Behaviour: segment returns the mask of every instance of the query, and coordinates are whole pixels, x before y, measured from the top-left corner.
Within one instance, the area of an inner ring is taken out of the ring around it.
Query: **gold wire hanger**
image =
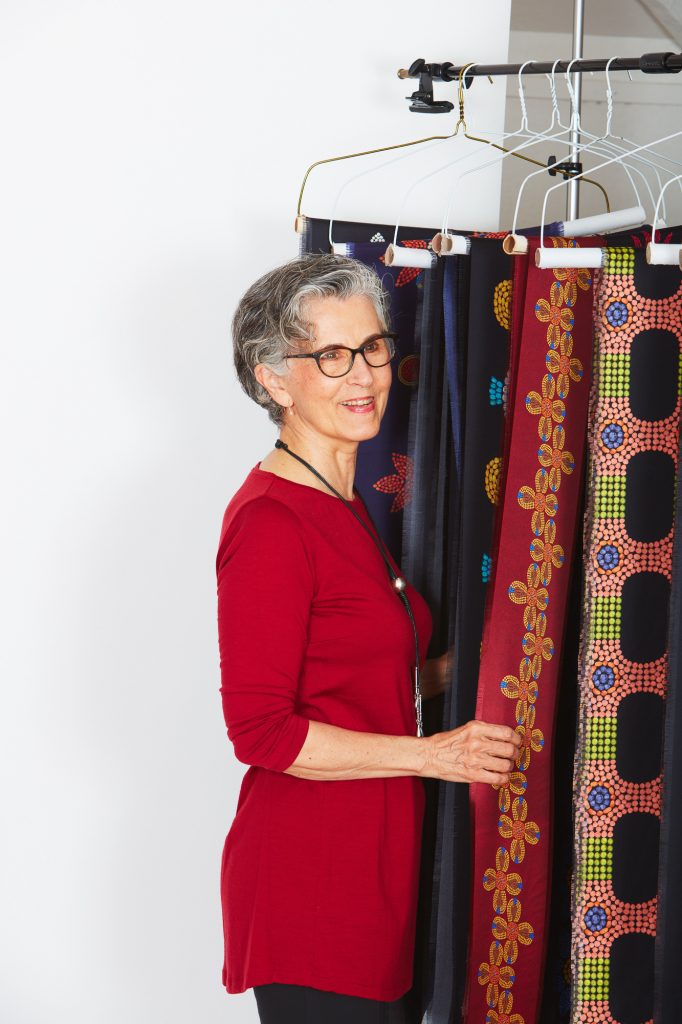
[[[446,135],[433,135],[410,141],[322,159],[312,163],[305,173],[299,193],[294,229],[300,235],[304,229],[304,216],[301,212],[303,195],[309,175],[314,168],[326,164],[409,147],[427,142],[452,139],[458,134],[461,126],[464,130],[463,134],[467,139],[487,144],[501,151],[512,155],[541,167],[547,166],[544,163],[511,151],[490,140],[469,135],[464,115],[464,92],[463,77],[468,69],[478,62],[469,62],[460,69],[458,87],[459,117],[453,132]],[[598,183],[588,178],[583,180],[598,187],[604,194],[607,208],[610,212],[609,200],[605,189]],[[563,174],[565,179],[570,173],[558,167],[557,172]],[[492,78],[487,76],[492,85]]]

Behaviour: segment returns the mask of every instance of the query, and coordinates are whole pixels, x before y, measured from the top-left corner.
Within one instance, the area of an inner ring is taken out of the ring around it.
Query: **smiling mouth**
[[[361,399],[350,400],[339,404],[353,412],[365,412],[373,411],[375,407],[375,398],[372,396]]]

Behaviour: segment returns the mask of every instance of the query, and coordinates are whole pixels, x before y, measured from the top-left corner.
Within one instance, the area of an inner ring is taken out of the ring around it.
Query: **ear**
[[[267,390],[273,400],[285,407],[291,404],[291,395],[288,389],[283,382],[287,379],[275,373],[270,367],[262,363],[258,363],[254,369],[254,374],[259,383]]]

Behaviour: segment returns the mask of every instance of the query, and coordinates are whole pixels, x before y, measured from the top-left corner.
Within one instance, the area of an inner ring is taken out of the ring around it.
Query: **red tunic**
[[[226,508],[217,557],[218,619],[223,711],[236,758],[250,766],[243,777],[235,817],[225,840],[220,872],[225,946],[222,982],[234,994],[256,985],[279,982],[387,1001],[396,1000],[411,988],[424,796],[423,781],[415,776],[343,780],[306,780],[284,773],[302,749],[310,719],[357,731],[416,736],[410,667],[414,660],[414,634],[406,609],[392,587],[378,548],[339,497],[260,469],[257,462]],[[419,635],[421,664],[430,640],[432,621],[426,601],[407,583]],[[355,497],[352,505],[372,529],[361,502]]]

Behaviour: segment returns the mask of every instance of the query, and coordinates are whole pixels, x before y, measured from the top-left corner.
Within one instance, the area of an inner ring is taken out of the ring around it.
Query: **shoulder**
[[[312,570],[304,523],[296,511],[284,501],[270,493],[262,493],[248,496],[237,492],[226,508],[223,518],[216,563],[217,568],[238,551],[252,551],[255,557],[263,559],[276,558],[278,563],[295,559],[299,561],[304,560]]]

